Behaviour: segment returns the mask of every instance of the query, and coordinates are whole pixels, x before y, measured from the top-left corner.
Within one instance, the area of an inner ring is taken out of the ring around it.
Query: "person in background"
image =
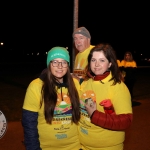
[[[117,63],[119,68],[121,67],[121,63],[119,59],[117,59]]]
[[[121,70],[121,63],[119,59],[117,59],[117,63],[120,71],[120,74],[122,78],[121,78],[124,83],[124,75]]]
[[[85,68],[87,64],[87,58],[90,51],[90,50],[95,46],[91,45],[91,36],[88,30],[84,27],[80,27],[76,29],[75,30],[73,33],[73,37],[74,45],[78,52],[75,58],[73,73],[76,76],[80,78],[84,78],[85,74]]]
[[[91,45],[91,36],[88,30],[84,27],[80,27],[76,29],[75,29],[72,35],[74,43],[74,46],[75,48],[78,52],[75,58],[74,66],[73,71],[73,73],[71,73],[73,78],[75,78],[81,82],[83,81],[85,74],[85,68],[87,64],[87,58],[90,51],[90,50],[95,46]],[[47,68],[45,69],[40,73],[43,74],[46,72]]]
[[[57,150],[79,150],[81,147],[79,140],[77,126],[78,122],[80,119],[80,111],[79,107],[80,105],[78,93],[76,88],[79,86],[79,82],[71,76],[69,67],[70,61],[70,57],[68,52],[65,48],[61,47],[54,47],[48,52],[47,57],[47,72],[41,75],[41,77],[34,80],[30,83],[27,89],[24,101],[22,115],[22,123],[24,131],[24,143],[27,150],[50,150],[48,149]]]
[[[125,130],[130,127],[133,118],[131,101],[131,97],[129,91],[127,87],[121,79],[115,53],[111,45],[106,43],[101,43],[95,46],[90,52],[88,58],[88,64],[86,70],[87,73],[83,82],[81,83],[80,96],[81,117],[78,128],[80,141],[82,145],[84,150],[123,150],[124,145],[123,145],[125,138]]]
[[[126,53],[125,51],[124,58],[121,62],[121,71],[123,75],[124,79],[124,82],[127,86],[130,92],[132,100],[133,98],[133,89],[136,79],[136,73],[137,65],[135,61],[133,59],[132,53],[129,51],[127,51]]]

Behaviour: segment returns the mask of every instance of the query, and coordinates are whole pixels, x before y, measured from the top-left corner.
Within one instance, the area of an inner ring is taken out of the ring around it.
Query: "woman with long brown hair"
[[[38,149],[47,150],[51,149],[58,150],[76,150],[80,149],[80,144],[78,136],[77,128],[78,122],[80,119],[79,96],[76,87],[80,85],[77,80],[72,78],[69,67],[70,61],[70,57],[68,52],[65,48],[61,47],[54,47],[48,52],[47,57],[47,71],[45,72],[43,77],[33,80],[28,86],[24,101],[23,108],[22,122],[24,130],[24,141],[26,149],[35,150],[40,150]]]

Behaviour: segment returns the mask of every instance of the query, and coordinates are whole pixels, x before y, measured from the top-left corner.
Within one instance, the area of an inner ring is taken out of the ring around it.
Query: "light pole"
[[[79,2],[78,1],[80,0],[74,0],[74,6],[73,19],[73,32],[77,27],[78,29],[78,8]],[[74,67],[74,62],[76,53],[76,49],[74,47],[74,43],[71,45],[73,45],[72,48],[72,72]]]

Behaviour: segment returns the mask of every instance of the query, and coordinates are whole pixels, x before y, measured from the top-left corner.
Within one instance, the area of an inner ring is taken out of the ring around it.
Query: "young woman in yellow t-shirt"
[[[25,97],[23,106],[22,119],[22,123],[24,131],[24,143],[27,150],[79,150],[81,147],[79,140],[77,126],[78,122],[80,118],[79,99],[78,93],[76,89],[79,85],[78,81],[74,80],[71,75],[69,69],[70,59],[68,51],[62,47],[54,47],[48,52],[47,57],[47,68],[45,73],[41,74],[40,78],[34,79],[29,85]]]
[[[90,52],[88,57],[87,74],[84,80],[81,85],[80,95],[81,111],[81,117],[78,128],[80,140],[84,150],[123,150],[123,145],[125,138],[125,130],[131,125],[132,119],[132,110],[131,99],[130,94],[128,89],[122,80],[120,75],[118,66],[113,48],[109,44],[101,43],[93,48]]]

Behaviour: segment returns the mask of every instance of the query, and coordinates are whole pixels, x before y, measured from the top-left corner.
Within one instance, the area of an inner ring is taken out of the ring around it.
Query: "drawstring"
[[[68,87],[66,83],[60,83],[57,79],[57,83],[56,81],[55,83],[58,88],[60,88],[61,92],[61,98],[63,102],[65,100],[63,100],[62,87],[68,88],[66,87]]]
[[[64,101],[63,98],[62,91],[62,87],[60,87],[61,89],[61,97],[62,101]]]

